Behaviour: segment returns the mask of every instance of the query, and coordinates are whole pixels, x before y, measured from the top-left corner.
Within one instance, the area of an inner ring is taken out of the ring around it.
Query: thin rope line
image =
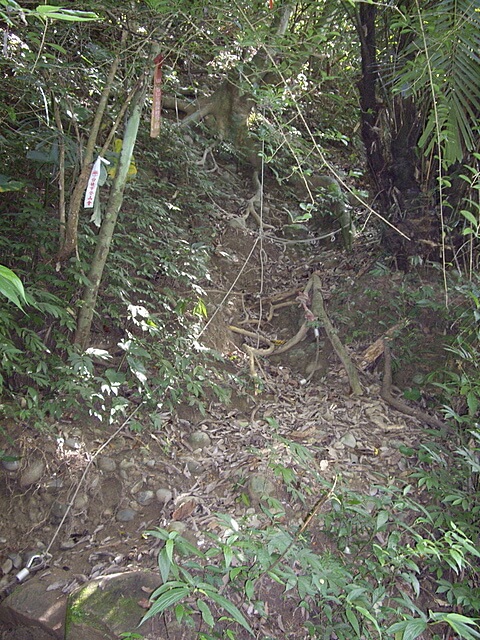
[[[130,414],[116,430],[100,447],[90,458],[79,481],[76,489],[59,524],[56,529],[49,544],[46,549],[43,555],[48,555],[65,521],[73,506],[74,502],[85,479],[93,463],[96,458],[120,432],[145,403],[143,400]]]
[[[246,267],[249,261],[252,256],[257,245],[260,239],[258,235],[249,253],[237,275],[234,281],[222,299],[219,305],[205,325],[200,332],[197,337],[201,337],[216,316],[224,305]]]

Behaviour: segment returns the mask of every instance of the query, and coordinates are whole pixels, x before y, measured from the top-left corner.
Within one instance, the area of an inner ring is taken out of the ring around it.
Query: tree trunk
[[[88,277],[90,284],[85,287],[82,303],[78,318],[74,342],[81,350],[85,350],[89,342],[92,321],[101,280],[109,252],[112,239],[118,216],[123,200],[124,189],[138,131],[141,113],[145,102],[148,85],[144,80],[144,86],[139,88],[133,100],[132,111],[125,128],[122,149],[115,178],[107,205],[103,221],[97,238],[97,242]]]
[[[383,216],[388,210],[390,202],[389,195],[391,188],[391,181],[388,165],[388,155],[384,142],[384,138],[379,120],[380,108],[377,99],[378,70],[376,44],[376,27],[375,23],[377,11],[376,5],[360,3],[357,18],[357,27],[360,41],[361,55],[362,77],[358,84],[360,97],[361,117],[361,132],[366,154],[370,174],[375,191],[376,200],[380,202]]]
[[[361,116],[361,129],[373,191],[372,195],[377,209],[394,227],[385,227],[383,241],[390,253],[396,256],[398,267],[408,270],[408,257],[414,255],[426,257],[425,248],[431,246],[433,226],[424,224],[424,205],[421,190],[417,180],[418,161],[416,152],[420,129],[418,114],[414,100],[399,93],[395,95],[387,92],[388,81],[381,84],[385,93],[384,100],[380,103],[378,99],[379,69],[377,61],[376,28],[377,5],[360,3],[357,15],[357,25],[360,42],[362,63],[362,78],[358,84],[360,96]],[[399,36],[397,58],[406,50],[411,34],[407,33]],[[398,232],[395,227],[411,239],[406,241]]]
[[[82,162],[81,172],[75,185],[71,196],[68,211],[68,216],[66,220],[64,229],[61,229],[61,241],[57,261],[61,262],[66,260],[76,251],[78,238],[77,237],[78,225],[83,196],[87,185],[98,135],[113,84],[118,68],[120,60],[120,53],[114,60],[111,65],[107,79],[98,104],[90,131]],[[123,31],[121,44],[123,45],[126,39],[126,31]]]

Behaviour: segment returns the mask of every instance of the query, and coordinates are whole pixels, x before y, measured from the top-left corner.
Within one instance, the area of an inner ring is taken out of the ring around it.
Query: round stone
[[[103,456],[99,458],[98,463],[98,468],[102,471],[106,473],[110,473],[114,471],[115,471],[116,467],[117,466],[115,461],[111,458],[104,456]]]
[[[20,467],[20,461],[17,459],[2,459],[1,463],[3,468],[9,472],[13,472],[17,471]]]
[[[133,520],[136,514],[136,513],[133,509],[129,508],[124,508],[126,509],[122,509],[117,512],[116,518],[118,522],[129,522]]]
[[[171,501],[173,496],[173,495],[171,491],[165,488],[161,488],[156,491],[156,498],[160,503],[165,504]]]
[[[141,491],[135,496],[137,501],[140,505],[145,506],[149,505],[153,500],[155,495],[153,491],[149,490],[143,490],[145,491]]]
[[[34,484],[39,481],[43,474],[45,470],[45,464],[43,460],[36,460],[27,465],[23,471],[20,477],[19,483],[22,488],[28,487]]]
[[[273,495],[275,492],[275,486],[273,482],[268,478],[260,474],[254,474],[249,478],[248,485],[248,492],[250,496],[253,500],[261,500]]]
[[[193,450],[199,449],[203,449],[211,445],[211,440],[207,433],[203,431],[195,431],[188,437],[188,441]]]

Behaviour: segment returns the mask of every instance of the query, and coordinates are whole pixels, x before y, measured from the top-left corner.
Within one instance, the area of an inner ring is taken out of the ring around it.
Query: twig
[[[278,557],[258,578],[258,584],[269,572],[270,574],[273,570],[287,554],[298,540],[299,538],[309,526],[312,520],[316,515],[320,509],[332,496],[335,490],[337,482],[337,476],[335,476],[333,485],[325,495],[318,499],[314,506],[306,516],[289,544],[286,548]]]

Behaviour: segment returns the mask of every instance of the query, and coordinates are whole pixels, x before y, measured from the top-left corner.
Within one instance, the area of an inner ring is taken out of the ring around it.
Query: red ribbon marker
[[[164,57],[163,55],[158,55],[154,60],[155,68],[154,75],[151,120],[151,129],[150,136],[154,138],[158,137],[160,131],[161,119],[162,97],[162,68]]]

